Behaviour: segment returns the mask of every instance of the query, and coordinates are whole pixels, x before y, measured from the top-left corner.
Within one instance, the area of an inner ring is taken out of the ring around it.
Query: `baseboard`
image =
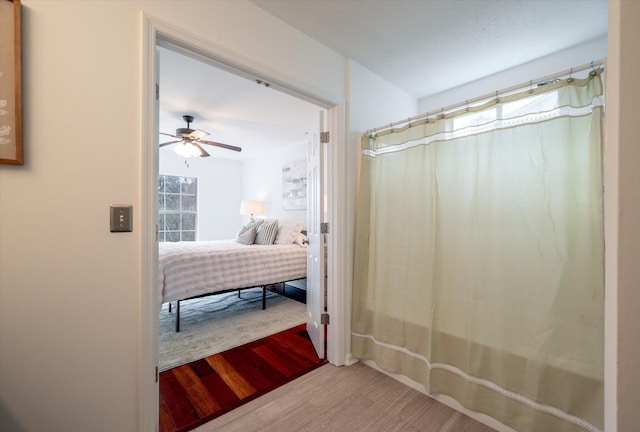
[[[500,432],[517,432],[517,431],[505,425],[492,417],[485,414],[473,411],[465,407],[450,396],[439,394],[435,395],[427,393],[423,385],[403,375],[391,373],[381,368],[372,360],[360,360],[366,365],[388,376],[452,408],[472,418],[477,421],[486,425]]]
[[[344,363],[344,365],[349,366],[350,366],[357,363],[361,361],[360,359],[354,357],[350,354],[348,354]]]

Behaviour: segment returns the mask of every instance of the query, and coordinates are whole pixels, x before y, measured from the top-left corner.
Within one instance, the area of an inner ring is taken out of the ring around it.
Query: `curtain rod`
[[[530,87],[535,83],[537,85],[563,76],[570,75],[589,69],[593,69],[604,65],[604,60],[594,61],[589,63],[560,72],[545,76],[541,78],[513,86],[477,97],[469,100],[444,107],[437,111],[428,112],[420,114],[366,131],[366,133],[370,134],[388,130],[398,125],[403,125],[418,120],[426,119],[431,115],[438,114],[442,114],[467,105],[497,97],[506,93],[510,93],[523,88]]]

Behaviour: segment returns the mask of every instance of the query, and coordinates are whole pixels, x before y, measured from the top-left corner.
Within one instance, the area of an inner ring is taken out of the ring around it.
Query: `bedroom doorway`
[[[157,88],[158,68],[156,52],[157,46],[170,46],[245,77],[263,76],[253,69],[251,60],[235,55],[224,48],[213,45],[144,14],[143,19],[142,135],[141,174],[141,192],[143,197],[140,213],[142,277],[140,287],[140,325],[139,384],[140,430],[154,430],[158,425],[158,316],[160,299],[158,289],[157,199],[159,126],[158,95],[161,90]],[[345,200],[344,184],[347,175],[340,169],[342,153],[339,149],[344,145],[345,112],[342,99],[333,101],[328,93],[320,97],[316,88],[307,84],[301,86],[291,86],[286,83],[289,78],[279,79],[270,75],[266,80],[275,89],[310,102],[327,110],[328,117],[332,119],[331,135],[334,139],[327,150],[327,221],[331,226],[331,232],[325,236],[328,248],[327,261],[327,312],[333,312],[331,326],[327,326],[328,341],[327,348],[327,358],[330,363],[341,365],[348,361],[348,338],[347,334],[350,298],[348,290],[335,288],[345,277],[343,258],[347,254],[344,227],[346,220],[342,204]]]
[[[326,332],[321,318],[325,311],[325,271],[324,260],[328,245],[320,231],[320,224],[327,222],[328,199],[325,195],[325,153],[317,150],[324,124],[328,121],[325,107],[283,92],[277,87],[259,78],[248,77],[244,71],[230,70],[229,66],[161,39],[156,48],[156,61],[158,89],[158,132],[171,134],[177,118],[186,115],[194,117],[192,129],[205,130],[212,134],[205,138],[243,148],[241,152],[230,152],[226,149],[205,147],[212,157],[187,159],[170,150],[183,145],[173,138],[161,137],[171,142],[166,146],[160,145],[157,169],[161,179],[187,179],[194,196],[177,197],[176,204],[183,204],[188,197],[193,211],[180,215],[176,214],[178,209],[170,209],[169,193],[158,191],[160,241],[185,240],[183,235],[171,237],[172,229],[183,232],[187,215],[197,234],[187,239],[198,241],[234,240],[241,226],[250,220],[239,214],[240,201],[258,200],[265,211],[255,218],[278,219],[282,222],[298,221],[303,223],[308,235],[308,245],[300,245],[315,253],[307,261],[307,306],[301,322],[307,322],[309,332],[320,357],[325,358]],[[191,346],[187,350],[172,333],[174,327],[166,322],[173,320],[180,323],[182,334],[190,329],[183,324],[185,311],[191,312],[204,304],[203,300],[184,303],[182,316],[176,317],[176,309],[164,304],[160,312],[160,371],[166,370],[169,366],[193,360],[196,354]],[[273,325],[274,317],[265,321],[271,325],[258,325],[236,338],[226,336],[222,345],[203,343],[202,357],[241,345],[252,338],[263,337],[285,329]],[[285,172],[305,163],[316,167],[311,178],[302,167],[308,199],[290,193],[300,193],[299,187],[288,192]],[[257,303],[261,293],[253,291],[237,296],[236,304]],[[224,302],[213,301],[223,295],[215,295],[207,305],[220,303],[226,311],[236,297],[227,293]],[[251,147],[252,141],[258,141],[266,148],[273,140],[287,145],[257,150]],[[288,328],[297,315],[297,308],[290,317],[279,314],[281,324]],[[217,315],[215,307],[209,317],[205,314],[190,314],[205,320]],[[262,316],[273,312],[267,300],[267,311],[254,310]],[[229,329],[241,329],[247,326],[233,324],[225,327]],[[251,139],[245,137],[247,131],[257,135]],[[165,344],[176,344],[175,350]],[[196,340],[212,340],[213,336]],[[198,328],[207,329],[198,322]],[[269,139],[272,133],[278,138]],[[295,289],[295,282],[288,290]],[[181,359],[184,350],[186,357]]]

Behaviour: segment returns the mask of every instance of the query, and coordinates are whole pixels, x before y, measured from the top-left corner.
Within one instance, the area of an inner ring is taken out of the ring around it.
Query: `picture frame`
[[[21,56],[21,0],[0,0],[0,163],[5,164],[23,165],[22,105]]]

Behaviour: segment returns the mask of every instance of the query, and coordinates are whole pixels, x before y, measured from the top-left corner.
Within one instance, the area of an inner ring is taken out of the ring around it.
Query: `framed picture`
[[[21,5],[20,0],[0,0],[0,163],[23,165],[22,115],[21,68]]]
[[[283,176],[283,210],[305,210],[307,207],[307,183],[306,160],[303,159],[298,161],[285,163],[282,168]]]

